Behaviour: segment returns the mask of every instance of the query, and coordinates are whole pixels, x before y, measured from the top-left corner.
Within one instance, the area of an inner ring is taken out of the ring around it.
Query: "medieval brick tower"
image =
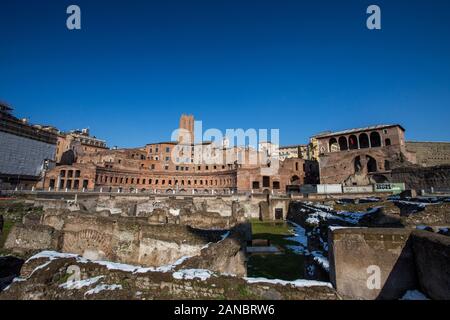
[[[180,129],[178,138],[178,142],[183,144],[184,143],[190,143],[190,144],[194,143],[194,117],[193,115],[189,115],[183,114],[180,119],[179,128]]]

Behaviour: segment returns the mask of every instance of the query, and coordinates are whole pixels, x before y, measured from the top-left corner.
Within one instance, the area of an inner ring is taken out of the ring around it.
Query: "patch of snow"
[[[307,220],[306,218],[306,223],[313,225],[318,225],[320,222],[320,220],[324,220],[333,219],[342,221],[348,223],[353,224],[357,224],[364,216],[378,212],[381,207],[376,207],[369,210],[365,212],[352,212],[340,211],[334,212],[331,210],[327,209],[327,211],[323,211],[322,208],[324,206],[311,205],[307,203],[305,206],[309,209],[315,211],[309,214]]]
[[[120,285],[115,284],[111,285],[104,284],[100,284],[94,288],[87,291],[86,291],[85,295],[90,295],[99,293],[102,291],[108,290],[112,291],[114,290],[118,290],[122,289],[122,286]]]
[[[332,231],[342,229],[365,229],[368,227],[358,227],[342,226],[329,226],[328,228]]]
[[[62,258],[77,258],[80,256],[76,254],[64,253],[63,253],[52,251],[43,251],[41,252],[36,254],[29,258],[25,263],[26,263],[32,260],[42,258],[46,258],[52,260]]]
[[[429,300],[423,293],[417,290],[408,290],[400,300]]]
[[[72,280],[59,285],[59,287],[66,289],[72,290],[73,289],[81,289],[81,288],[86,286],[90,286],[94,284],[104,277],[105,276],[97,276],[97,277],[85,279],[86,280],[78,280],[76,281]]]
[[[314,251],[310,253],[313,255],[314,262],[315,260],[325,271],[329,272],[329,260],[325,257],[318,251]]]
[[[33,272],[44,267],[49,264],[52,260],[62,258],[76,258],[77,263],[92,263],[104,266],[109,270],[117,270],[134,273],[159,272],[168,272],[173,271],[175,267],[183,263],[183,262],[188,259],[192,256],[184,256],[180,258],[176,261],[174,263],[158,267],[144,267],[126,264],[107,261],[92,261],[75,254],[63,253],[56,252],[52,251],[43,251],[28,259],[27,262],[36,259],[41,258],[45,258],[50,259],[46,263],[42,265],[37,267]]]
[[[179,216],[180,212],[180,209],[174,209],[170,208],[169,211],[170,214],[174,216]]]
[[[306,234],[306,230],[301,226],[291,221],[288,222],[294,227],[294,234],[291,236],[284,238],[287,240],[296,242],[300,245],[287,245],[287,248],[291,249],[293,251],[298,254],[301,254],[307,252],[308,240],[308,238]]]
[[[230,235],[230,231],[228,231],[221,236],[221,240],[219,242],[224,240]]]
[[[325,205],[318,203],[314,203],[309,201],[305,203],[307,204],[314,207],[328,211],[333,211],[333,208],[330,206]]]
[[[309,216],[305,221],[307,224],[312,225],[319,225],[320,221],[318,217],[313,217]]]
[[[244,278],[248,283],[268,283],[272,284],[291,285],[297,287],[306,287],[323,286],[327,287],[332,288],[332,284],[328,282],[325,282],[313,280],[300,279],[293,281],[287,281],[279,279],[256,278],[251,278],[248,277]]]
[[[191,280],[197,278],[203,280],[210,278],[213,273],[209,270],[205,269],[185,269],[174,272],[172,275],[174,279],[186,279]]]

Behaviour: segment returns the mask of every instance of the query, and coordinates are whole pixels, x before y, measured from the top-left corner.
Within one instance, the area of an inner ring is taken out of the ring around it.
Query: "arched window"
[[[348,149],[348,145],[346,137],[342,137],[344,136],[340,137],[338,141],[339,141],[339,147],[341,151],[349,150]]]
[[[363,133],[359,135],[359,144],[361,149],[364,148],[369,148],[369,139],[366,133]]]
[[[352,150],[358,149],[358,144],[357,137],[355,135],[351,135],[349,138],[349,149]]]
[[[385,146],[390,146],[391,145],[391,141],[388,137],[386,140],[385,138]]]
[[[377,132],[372,132],[370,135],[370,139],[371,147],[380,147],[381,145],[381,138],[379,133]]]
[[[336,139],[335,138],[331,138],[329,141],[329,150],[330,152],[334,152],[339,151],[339,147]]]

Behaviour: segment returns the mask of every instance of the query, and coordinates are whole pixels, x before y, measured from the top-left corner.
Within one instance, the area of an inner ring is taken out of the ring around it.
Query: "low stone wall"
[[[421,290],[427,294],[431,299],[443,299],[450,300],[450,237],[432,233],[433,232],[421,231],[417,230],[412,232],[411,237],[415,259],[415,264]]]
[[[393,169],[390,175],[391,177],[391,181],[401,181],[405,183],[407,189],[423,190],[430,191],[432,188],[436,190],[441,189],[450,190],[450,165],[446,165],[437,166],[431,167],[422,167],[414,166],[397,168]]]
[[[149,266],[158,266],[172,263],[184,256],[198,255],[203,247],[211,241],[216,241],[220,239],[220,233],[214,232],[196,232],[187,226],[168,224],[154,225],[148,224],[145,218],[105,217],[80,213],[60,214],[45,213],[41,219],[41,224],[19,224],[13,227],[5,244],[5,248],[21,253],[47,249],[58,250],[83,255],[95,260],[102,259]]]
[[[432,299],[450,299],[450,238],[440,235],[425,231],[413,231],[406,229],[372,228],[345,228],[329,231],[329,242],[330,278],[338,293],[347,298],[356,299],[400,299],[406,291],[418,289]],[[378,273],[380,277],[379,286],[376,286],[376,279]]]
[[[184,300],[188,299],[241,300],[283,300],[287,299],[302,300],[330,300],[339,299],[334,289],[327,283],[313,282],[292,283],[258,280],[256,284],[243,278],[211,272],[203,269],[175,269],[165,272],[144,270],[130,266],[109,266],[93,262],[84,261],[77,257],[67,258],[52,257],[52,260],[43,257],[28,260],[23,267],[21,273],[21,281],[15,281],[7,289],[0,293],[0,300],[57,300],[61,299],[92,300],[96,299],[129,300],[155,300],[163,299]],[[76,282],[77,286],[68,282],[68,275],[76,270],[81,281]]]
[[[60,236],[60,232],[49,226],[16,224],[12,227],[6,240],[4,246],[5,249],[14,249],[14,252],[22,255],[30,251],[52,249],[57,250],[59,246]]]
[[[414,268],[414,259],[411,244],[408,240],[410,231],[404,229],[356,228],[330,230],[329,241],[330,279],[339,293],[348,298],[361,299],[398,299],[409,289],[417,288],[417,280]],[[371,276],[379,272],[380,277],[379,286],[374,288],[371,284]]]

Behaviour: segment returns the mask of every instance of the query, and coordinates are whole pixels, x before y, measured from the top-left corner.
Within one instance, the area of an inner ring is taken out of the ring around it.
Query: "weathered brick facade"
[[[132,192],[149,191],[161,193],[170,193],[179,192],[193,194],[244,192],[284,193],[288,185],[305,183],[305,179],[317,178],[318,170],[309,161],[301,159],[288,159],[280,162],[269,159],[261,152],[248,148],[230,148],[218,147],[211,143],[207,142],[200,144],[186,144],[174,142],[151,143],[142,148],[128,149],[86,151],[80,149],[76,156],[76,160],[71,166],[58,166],[47,173],[43,186],[45,189],[94,190],[101,190],[107,192]],[[193,136],[193,117],[183,115],[180,121],[181,129]]]
[[[359,129],[355,129],[327,134],[316,137],[318,142],[320,174],[320,181],[325,184],[342,183],[346,185],[367,185],[373,183],[386,182],[392,168],[416,162],[414,154],[407,152],[405,143],[404,130],[400,125],[382,125]]]

